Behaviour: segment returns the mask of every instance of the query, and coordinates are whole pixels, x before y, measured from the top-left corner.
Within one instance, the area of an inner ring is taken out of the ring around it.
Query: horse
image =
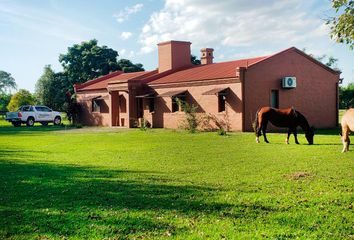
[[[305,136],[309,144],[312,145],[313,143],[314,132],[314,128],[309,126],[308,122],[304,115],[303,115],[298,111],[293,108],[279,109],[274,108],[270,107],[262,107],[257,111],[256,116],[254,123],[254,128],[256,135],[256,142],[259,143],[259,137],[263,131],[264,141],[267,143],[269,143],[266,136],[266,132],[268,121],[270,121],[274,126],[288,128],[288,132],[286,140],[285,139],[286,144],[289,144],[289,138],[292,132],[294,135],[296,144],[299,144],[297,137],[297,127],[300,126],[303,130],[305,132]]]
[[[354,132],[354,108],[350,108],[352,109],[347,110],[344,114],[341,121],[341,126],[342,130],[341,134],[342,138],[343,148],[342,152],[346,152],[349,151],[349,147],[350,143],[349,134],[350,132]]]

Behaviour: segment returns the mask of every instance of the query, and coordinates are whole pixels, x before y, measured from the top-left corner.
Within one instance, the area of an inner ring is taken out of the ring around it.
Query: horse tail
[[[258,114],[260,110],[259,108],[256,113],[255,119],[252,125],[253,125],[253,128],[256,136],[257,136],[258,128]]]

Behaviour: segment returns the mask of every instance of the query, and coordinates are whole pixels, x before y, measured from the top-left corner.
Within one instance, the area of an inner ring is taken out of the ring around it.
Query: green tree
[[[38,102],[49,107],[53,107],[53,104],[54,96],[58,90],[53,88],[54,83],[55,79],[55,72],[52,70],[50,65],[46,65],[44,68],[44,71],[42,75],[37,81],[35,88],[35,95]]]
[[[200,65],[201,63],[202,62],[198,59],[197,58],[195,55],[191,55],[191,63],[194,65]]]
[[[126,73],[129,72],[135,72],[144,71],[143,65],[139,63],[137,64],[133,64],[130,60],[126,59],[120,59],[118,62],[119,69]]]
[[[12,74],[0,70],[0,93],[5,93],[9,91],[11,89],[16,89],[16,84],[15,79],[10,75]]]
[[[332,6],[335,10],[338,15],[339,12],[339,15],[334,17],[329,18],[326,23],[330,26],[331,30],[331,38],[335,39],[338,43],[344,43],[349,45],[350,49],[354,49],[354,0],[332,0]]]
[[[11,94],[1,93],[0,94],[0,112],[4,112],[8,111],[7,106],[9,103],[12,95]]]
[[[58,111],[63,111],[64,109],[63,105],[65,102],[65,94],[68,89],[71,89],[72,86],[68,85],[72,82],[68,78],[66,74],[60,72],[56,73],[52,70],[50,65],[46,65],[44,69],[42,76],[38,80],[36,84],[35,91],[35,95],[38,102],[39,103],[47,106]]]
[[[62,65],[64,69],[64,73],[72,80],[71,85],[75,83],[82,83],[87,81],[109,73],[113,71],[120,70],[119,66],[117,62],[118,52],[106,46],[97,46],[98,41],[94,39],[89,41],[74,45],[68,48],[68,53],[59,55],[59,60]]]
[[[19,91],[12,96],[7,108],[10,111],[16,111],[20,106],[25,105],[31,105],[35,104],[35,97],[28,91],[24,89],[20,89]]]
[[[354,83],[350,83],[347,87],[340,87],[339,92],[339,108],[342,109],[348,109],[346,108],[354,107]]]

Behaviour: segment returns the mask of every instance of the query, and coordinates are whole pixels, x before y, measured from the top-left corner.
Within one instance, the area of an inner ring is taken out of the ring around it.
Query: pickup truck
[[[40,106],[24,105],[26,106],[22,106],[15,112],[8,112],[6,113],[6,117],[5,119],[13,124],[13,126],[17,127],[21,126],[22,123],[24,123],[28,126],[33,126],[35,122],[38,122],[45,126],[49,123],[53,123],[54,125],[58,125],[61,123],[61,119],[60,112],[56,112],[45,106]]]

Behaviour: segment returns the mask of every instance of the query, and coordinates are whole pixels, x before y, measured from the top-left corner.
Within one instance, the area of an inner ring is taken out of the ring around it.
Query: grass
[[[97,128],[67,129],[62,127],[42,126],[14,128],[0,121],[0,239],[7,239],[261,239],[265,238],[278,239],[353,239],[353,168],[354,150],[341,155],[342,145],[337,130],[320,131],[315,137],[315,145],[307,145],[303,135],[299,135],[300,145],[295,145],[292,137],[289,145],[284,144],[285,134],[269,134],[270,144],[256,144],[254,133],[232,133],[227,136],[219,136],[215,133],[205,133],[189,134],[185,132],[155,129],[146,131]]]

